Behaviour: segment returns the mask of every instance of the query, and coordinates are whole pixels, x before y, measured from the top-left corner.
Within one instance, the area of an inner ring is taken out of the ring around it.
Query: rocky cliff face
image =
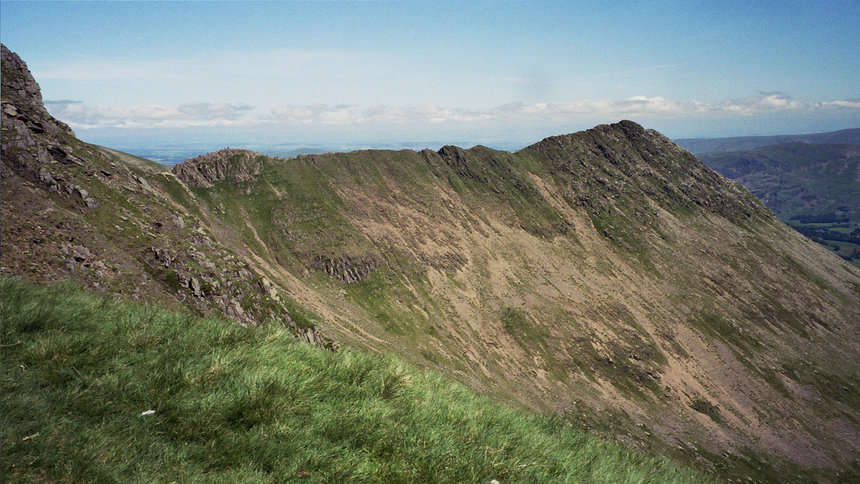
[[[87,190],[60,176],[54,176],[48,166],[58,163],[84,165],[84,158],[66,142],[75,136],[73,131],[64,123],[55,119],[48,113],[43,104],[40,89],[24,62],[14,53],[10,51],[4,46],[0,46],[0,54],[2,58],[2,106],[0,122],[2,129],[2,158],[11,169],[21,176],[32,182],[36,182],[54,192],[62,192],[79,197],[80,201],[89,207],[98,206],[98,201],[91,196]]]
[[[748,192],[710,169],[695,157],[658,132],[646,129],[631,121],[623,121],[617,124],[600,126],[585,132],[548,138],[523,150],[549,159],[553,170],[570,177],[573,184],[571,188],[578,193],[600,192],[610,196],[623,193],[635,201],[653,200],[663,209],[671,212],[693,210],[698,207],[736,222],[767,219],[768,213]]]
[[[25,62],[3,45],[0,49],[0,58],[3,68],[2,84],[3,94],[2,110],[4,115],[4,121],[10,123],[25,141],[32,134],[46,134],[57,135],[62,134],[74,136],[74,132],[64,123],[52,117],[44,107],[39,86],[28,69]],[[22,142],[17,147],[24,149],[27,142]]]
[[[82,188],[99,206],[16,168],[22,159],[12,149],[3,153],[2,272],[41,281],[69,278],[106,291],[232,317],[243,324],[283,323],[309,342],[323,341],[316,327],[340,343],[376,351],[393,351],[419,364],[438,369],[482,391],[585,424],[629,445],[646,447],[733,477],[778,480],[831,479],[860,453],[860,369],[860,272],[779,222],[741,187],[718,175],[658,133],[627,121],[544,140],[514,154],[481,147],[415,151],[363,151],[277,159],[235,149],[192,159],[170,172],[154,164],[90,146],[60,132],[52,142],[80,157],[81,163],[36,163],[52,177]],[[3,144],[11,146],[19,135],[3,126]]]
[[[198,187],[211,187],[214,182],[227,180],[236,183],[249,180],[259,173],[261,164],[257,159],[261,154],[246,150],[232,149],[227,148],[213,153],[205,154],[188,160],[173,167],[173,173],[189,186]]]

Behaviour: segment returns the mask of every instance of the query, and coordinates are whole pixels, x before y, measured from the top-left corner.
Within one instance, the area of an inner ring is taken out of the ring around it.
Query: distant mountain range
[[[714,138],[698,138],[676,139],[676,143],[695,154],[716,152],[748,150],[760,147],[789,143],[836,144],[860,144],[860,128],[855,128],[830,132],[795,135],[757,136]]]

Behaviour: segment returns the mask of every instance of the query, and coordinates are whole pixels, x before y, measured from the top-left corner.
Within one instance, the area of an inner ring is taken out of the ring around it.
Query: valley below
[[[746,187],[782,220],[806,236],[827,247],[846,260],[860,267],[860,143],[860,129],[789,138],[787,143],[763,146],[748,150],[703,153],[698,156],[712,168]],[[828,141],[828,143],[800,142],[806,139]]]

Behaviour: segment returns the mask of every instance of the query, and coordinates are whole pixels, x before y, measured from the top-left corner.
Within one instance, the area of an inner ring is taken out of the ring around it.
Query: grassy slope
[[[487,482],[494,478],[506,482],[701,482],[709,479],[662,460],[635,454],[567,426],[558,419],[527,415],[490,401],[431,373],[417,372],[394,358],[354,352],[331,353],[294,342],[293,336],[278,328],[244,329],[226,321],[206,320],[91,296],[68,284],[39,288],[5,278],[0,281],[3,298],[2,405],[3,474],[13,481],[280,481],[298,478],[322,482],[366,481],[457,482]]]

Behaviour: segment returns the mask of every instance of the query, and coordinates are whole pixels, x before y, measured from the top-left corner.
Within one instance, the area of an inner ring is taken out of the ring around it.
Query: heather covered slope
[[[556,412],[630,444],[683,459],[726,476],[746,476],[777,481],[833,477],[860,453],[858,371],[860,271],[784,225],[743,188],[716,173],[662,135],[628,121],[544,140],[516,153],[448,146],[437,151],[362,151],[279,159],[239,150],[225,150],[190,160],[168,172],[71,138],[60,143],[77,150],[79,163],[52,162],[31,149],[29,158],[6,147],[21,143],[20,131],[9,131],[4,93],[2,271],[38,281],[72,278],[92,287],[211,314],[224,314],[245,324],[282,323],[307,341],[393,352],[413,362],[435,368],[477,389],[530,408]],[[29,174],[42,171],[87,190],[87,198]],[[39,147],[57,138],[24,130]]]

